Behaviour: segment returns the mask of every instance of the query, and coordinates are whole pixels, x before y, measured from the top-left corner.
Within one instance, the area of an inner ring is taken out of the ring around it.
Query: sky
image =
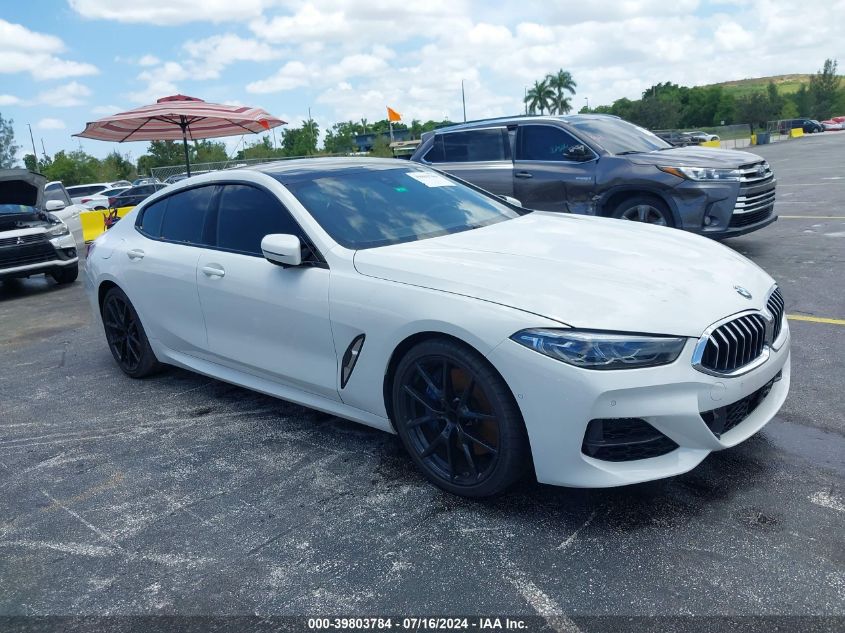
[[[12,119],[20,158],[33,150],[27,124],[31,124],[38,153],[49,153],[80,148],[100,158],[115,148],[135,159],[145,152],[146,143],[115,144],[71,137],[88,121],[151,102],[177,92],[216,102],[259,106],[296,126],[310,113],[323,129],[340,120],[385,119],[387,105],[401,113],[404,120],[462,120],[461,81],[465,85],[467,119],[521,113],[524,91],[533,81],[561,68],[570,71],[578,85],[572,106],[608,104],[621,97],[636,98],[653,83],[668,81],[691,86],[759,76],[815,72],[829,56],[845,63],[845,0],[722,0],[512,1],[496,0],[161,0],[1,0],[0,5],[0,115]],[[225,140],[231,152],[241,140],[235,137]]]

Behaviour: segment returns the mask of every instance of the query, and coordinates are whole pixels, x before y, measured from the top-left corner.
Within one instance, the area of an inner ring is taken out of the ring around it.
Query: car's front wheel
[[[112,354],[122,371],[133,378],[141,378],[159,371],[162,367],[154,355],[137,312],[124,292],[117,287],[113,287],[105,295],[101,310],[105,333]]]
[[[399,363],[395,372],[392,392],[394,421],[397,432],[413,460],[429,480],[449,492],[470,497],[486,497],[500,493],[514,483],[524,474],[529,463],[529,446],[521,414],[508,386],[491,365],[475,351],[451,339],[430,339],[413,347]]]
[[[655,197],[638,195],[627,199],[617,206],[612,213],[612,217],[622,219],[663,226],[673,226],[671,213],[667,205],[663,202]]]
[[[72,283],[77,279],[79,270],[78,263],[54,271],[50,273],[55,282],[62,285]]]

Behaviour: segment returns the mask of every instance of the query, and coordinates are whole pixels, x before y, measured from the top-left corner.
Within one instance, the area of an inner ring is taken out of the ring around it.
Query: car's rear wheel
[[[54,271],[50,273],[55,282],[62,285],[72,283],[77,279],[79,270],[78,263]]]
[[[106,337],[112,354],[122,371],[133,378],[141,378],[159,371],[162,367],[154,355],[138,315],[125,293],[115,286],[109,290],[104,298],[101,311]]]
[[[622,201],[614,210],[611,215],[615,218],[628,220],[663,226],[673,226],[672,216],[670,211],[666,204],[657,198],[649,196],[634,196]]]
[[[432,339],[423,342],[411,349],[399,363],[395,372],[392,392],[394,421],[398,434],[413,460],[429,480],[449,492],[470,497],[486,497],[500,493],[514,483],[525,473],[529,460],[529,446],[521,414],[507,384],[485,359],[470,348],[448,339]]]

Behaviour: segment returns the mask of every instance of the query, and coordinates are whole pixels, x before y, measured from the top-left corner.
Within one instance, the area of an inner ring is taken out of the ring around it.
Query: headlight
[[[47,235],[51,238],[60,237],[68,234],[69,230],[65,223],[61,223],[51,228],[46,231]]]
[[[651,367],[671,363],[679,356],[686,342],[686,338],[637,335],[572,330],[538,329],[529,329],[515,333],[511,339],[535,351],[577,367],[602,370]]]
[[[658,166],[660,170],[685,179],[697,181],[739,181],[741,178],[740,170],[736,169],[714,168],[688,167]]]

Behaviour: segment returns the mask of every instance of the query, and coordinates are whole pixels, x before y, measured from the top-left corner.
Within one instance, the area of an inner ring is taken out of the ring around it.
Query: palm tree
[[[545,80],[554,92],[551,102],[550,112],[560,114],[566,114],[572,109],[569,97],[564,95],[565,90],[575,96],[575,88],[577,85],[570,72],[561,69],[555,74],[551,74],[547,75]]]
[[[529,113],[534,114],[539,110],[540,114],[544,114],[545,109],[551,111],[552,101],[555,95],[554,91],[545,79],[540,81],[535,81],[533,86],[527,92],[524,101],[527,104]]]

